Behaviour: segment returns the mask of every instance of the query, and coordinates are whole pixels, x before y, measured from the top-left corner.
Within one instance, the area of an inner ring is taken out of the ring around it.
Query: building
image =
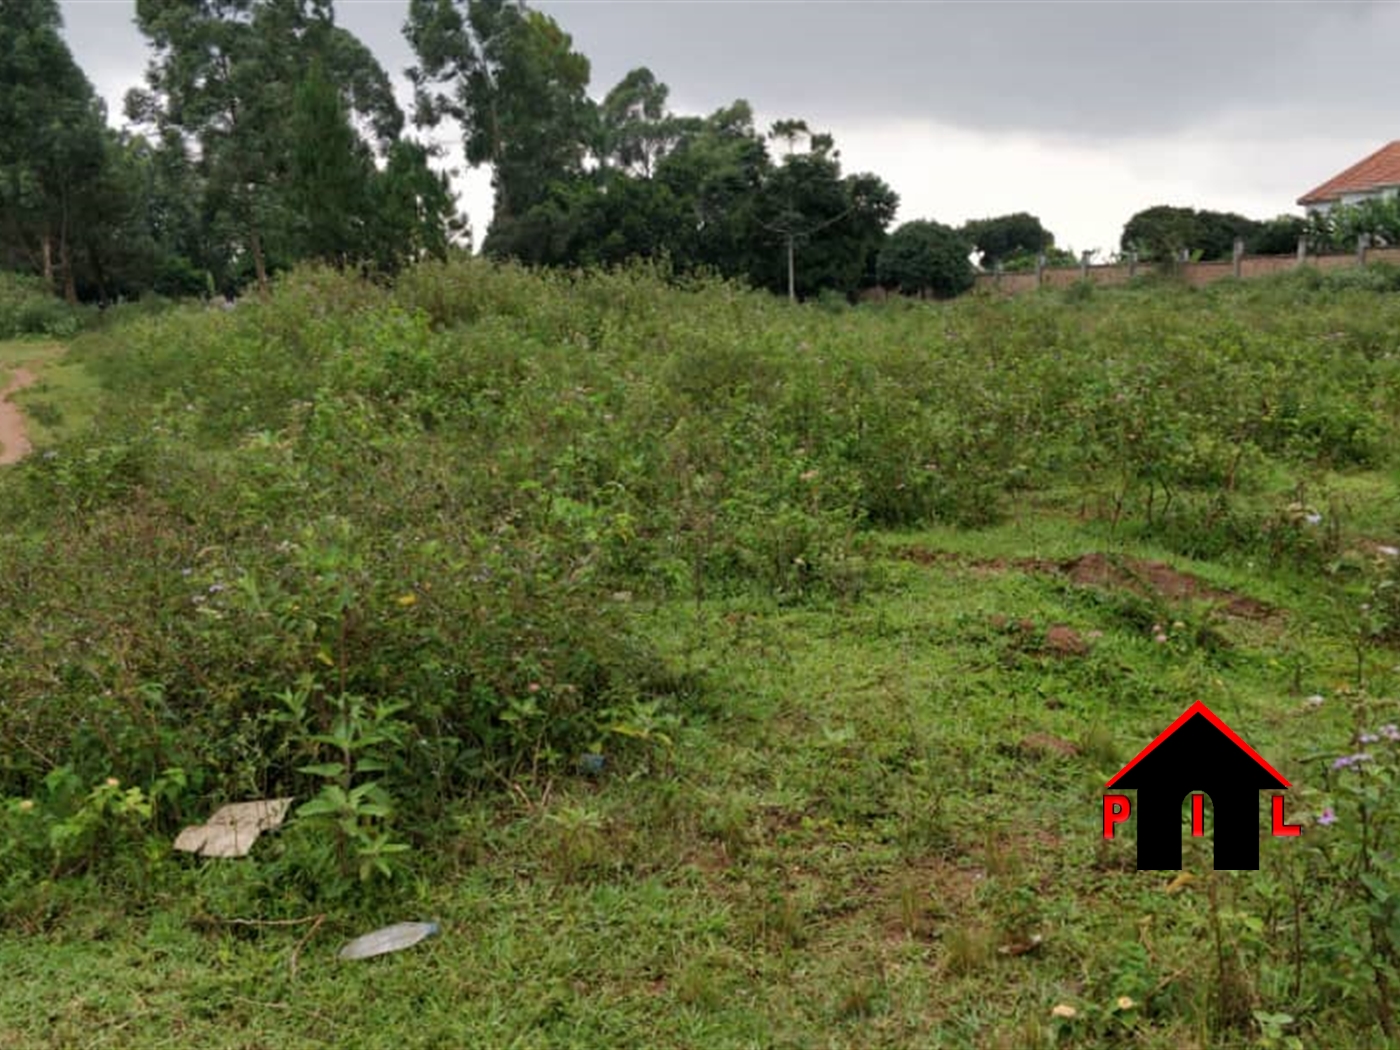
[[[1372,198],[1390,198],[1400,194],[1400,139],[1388,144],[1299,198],[1297,203],[1311,212],[1325,214],[1338,205],[1353,205]]]

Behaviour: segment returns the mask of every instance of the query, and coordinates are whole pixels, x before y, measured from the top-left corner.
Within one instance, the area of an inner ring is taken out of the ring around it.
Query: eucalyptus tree
[[[686,126],[667,109],[668,86],[657,79],[650,69],[641,67],[632,70],[607,94],[599,110],[599,137],[596,150],[600,162],[605,168],[649,179],[655,174],[658,164],[677,143]]]
[[[571,37],[550,17],[511,0],[411,0],[404,30],[418,61],[408,72],[415,86],[416,120],[420,126],[436,126],[448,118],[459,124],[466,161],[473,166],[491,165],[496,222],[508,222],[549,199],[553,183],[572,181],[583,172],[587,144],[596,138],[596,111],[587,94],[590,71],[588,59],[573,49]]]
[[[53,288],[61,281],[67,299],[76,299],[74,244],[85,200],[96,191],[106,160],[105,111],[62,37],[62,20],[56,0],[26,0],[5,5],[0,20],[0,139],[0,242],[7,267],[36,270]]]
[[[353,117],[369,127],[374,147],[387,151],[404,125],[387,76],[364,45],[347,31],[335,25],[330,0],[137,0],[137,23],[155,51],[146,76],[146,89],[129,92],[126,103],[128,117],[193,144],[206,199],[207,222],[225,226],[234,237],[233,256],[247,255],[260,290],[267,287],[269,254],[290,260],[298,253],[293,234],[309,225],[297,217],[294,204],[308,201],[306,179],[319,176],[296,156],[296,144],[307,132],[307,119],[325,119],[315,136],[324,143],[348,144],[343,129]],[[307,83],[317,76],[336,87],[345,116],[325,105],[324,84]],[[318,172],[342,189],[352,158],[334,174]],[[350,157],[363,156],[369,148],[356,131]],[[310,224],[325,234],[329,221],[323,210]]]

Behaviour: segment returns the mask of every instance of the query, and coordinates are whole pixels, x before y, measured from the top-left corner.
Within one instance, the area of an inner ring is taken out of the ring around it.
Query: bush
[[[10,338],[27,335],[40,335],[58,338],[66,338],[76,333],[83,324],[84,312],[69,305],[51,293],[40,278],[11,273],[0,273],[0,338]]]
[[[1061,297],[970,298],[935,308],[794,311],[764,295],[644,267],[611,273],[541,274],[469,260],[417,266],[391,289],[318,268],[283,275],[268,302],[245,300],[232,312],[180,307],[128,316],[76,339],[70,353],[103,381],[102,426],[0,475],[0,751],[0,793],[36,797],[50,768],[65,767],[88,789],[110,775],[148,792],[167,769],[182,769],[186,792],[203,797],[274,791],[319,797],[331,780],[327,738],[348,718],[399,741],[371,772],[409,824],[455,794],[557,770],[600,748],[643,762],[683,711],[689,688],[644,642],[633,608],[656,600],[756,593],[785,603],[857,598],[868,583],[861,532],[872,527],[982,526],[1038,492],[1070,490],[1074,501],[1141,525],[1167,547],[1201,556],[1243,549],[1304,566],[1327,558],[1310,528],[1248,493],[1274,466],[1386,466],[1393,455],[1383,437],[1400,410],[1400,376],[1391,350],[1400,302],[1362,289],[1310,289],[1294,279],[1209,293],[1169,295],[1159,289],[1094,291],[1091,308],[1066,309]]]

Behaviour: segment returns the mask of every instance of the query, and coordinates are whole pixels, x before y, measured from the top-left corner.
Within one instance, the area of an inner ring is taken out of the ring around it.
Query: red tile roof
[[[1299,206],[1340,200],[1342,194],[1363,192],[1400,185],[1400,140],[1395,140],[1298,199]]]

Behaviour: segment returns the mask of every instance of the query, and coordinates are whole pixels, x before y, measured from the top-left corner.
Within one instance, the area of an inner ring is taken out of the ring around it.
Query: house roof
[[[1236,734],[1202,702],[1197,701],[1151,742],[1107,782],[1107,787],[1112,787],[1121,780],[1150,754],[1171,738],[1185,725],[1198,717],[1221,734],[1241,753],[1249,758],[1281,787],[1288,788],[1290,783]]]
[[[1345,193],[1359,193],[1400,185],[1400,139],[1391,142],[1299,198],[1297,204],[1302,205],[1338,201]]]

